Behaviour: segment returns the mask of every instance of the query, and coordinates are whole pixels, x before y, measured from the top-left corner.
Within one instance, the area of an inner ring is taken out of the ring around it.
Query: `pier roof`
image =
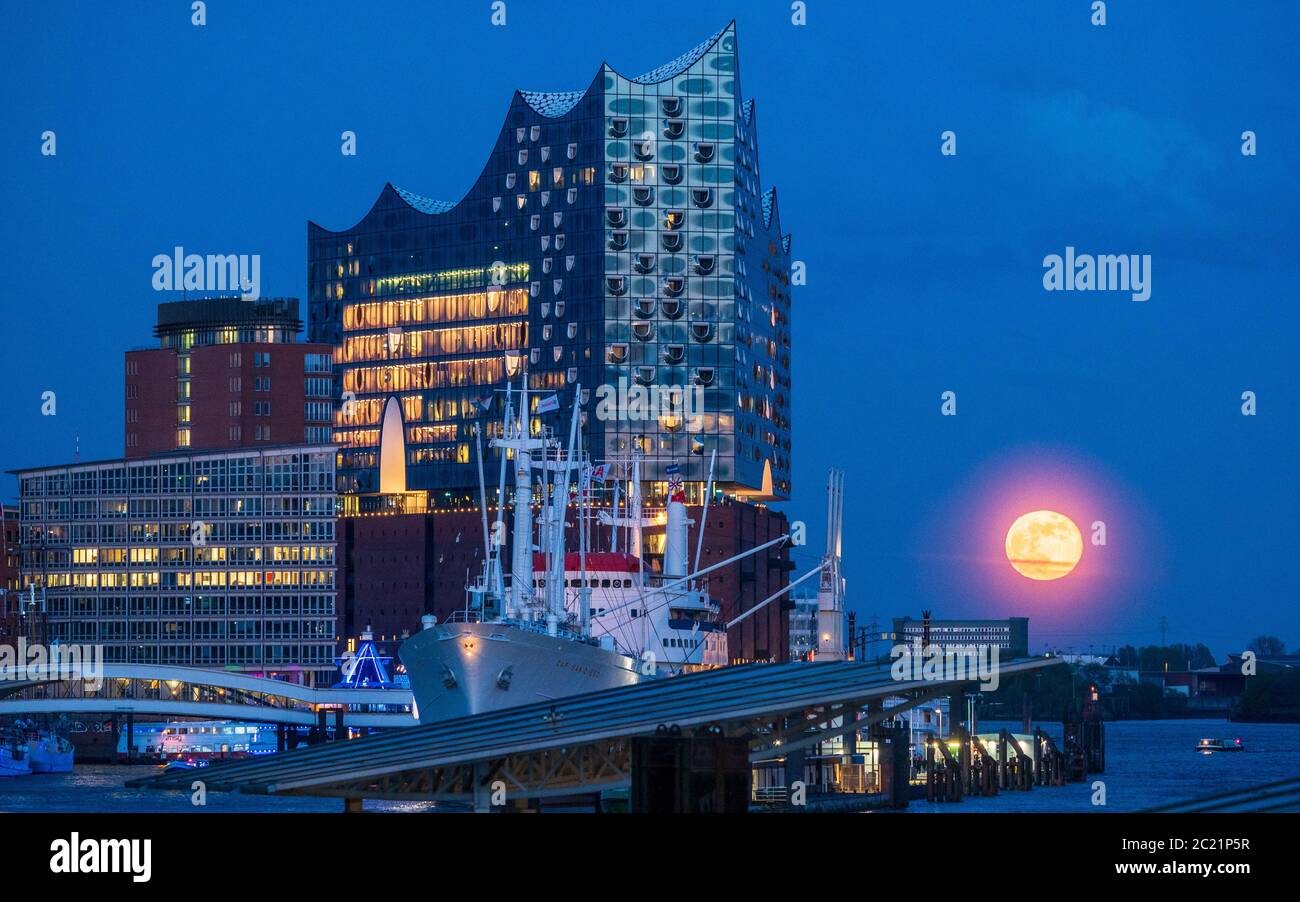
[[[901,681],[893,678],[889,663],[819,662],[732,666],[469,716],[263,758],[211,765],[202,775],[208,789],[251,793],[319,795],[349,798],[446,799],[470,801],[493,773],[507,780],[511,792],[535,797],[595,791],[627,783],[629,739],[671,730],[685,735],[704,730],[751,737],[751,759],[762,760],[829,738],[828,725],[837,718],[853,717],[871,701],[896,696],[909,700],[895,712],[963,688],[974,689],[978,678],[942,681]],[[189,790],[193,775],[182,771],[136,779],[130,786]],[[1001,663],[1000,676],[1059,665],[1059,658],[1036,658]]]

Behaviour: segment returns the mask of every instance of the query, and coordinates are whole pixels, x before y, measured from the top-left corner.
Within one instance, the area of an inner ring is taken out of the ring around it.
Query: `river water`
[[[1300,775],[1300,724],[1231,724],[1220,720],[1116,721],[1106,725],[1107,771],[1082,783],[1036,788],[1029,792],[1005,792],[991,798],[969,798],[957,804],[912,802],[910,812],[1116,812],[1133,811]],[[156,772],[153,766],[79,765],[72,774],[0,778],[0,812],[341,812],[343,803],[339,799],[283,798],[208,792],[206,807],[193,806],[188,793],[124,788],[126,779]],[[1192,749],[1201,737],[1242,739],[1246,752],[1201,755]],[[367,811],[404,812],[439,811],[432,803],[366,802]],[[1105,782],[1106,805],[1093,805],[1093,781]],[[1018,731],[1019,724],[981,724],[981,732],[1004,726]],[[1042,725],[1059,742],[1061,725]]]
[[[1243,724],[1212,720],[1113,721],[1106,724],[1106,773],[1090,775],[1087,781],[1058,787],[1036,787],[1028,792],[1004,792],[992,797],[968,798],[959,803],[912,802],[910,812],[1130,812],[1300,776],[1300,724]],[[1204,754],[1193,751],[1200,738],[1241,739],[1245,752]],[[1002,727],[1020,732],[1021,724],[980,723],[979,732],[992,732]],[[1105,805],[1093,804],[1093,782],[1100,780],[1105,784]],[[1040,725],[1060,745],[1060,723]]]

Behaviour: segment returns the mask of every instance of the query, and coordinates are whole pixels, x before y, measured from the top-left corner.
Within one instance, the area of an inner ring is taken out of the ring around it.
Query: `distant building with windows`
[[[251,301],[236,297],[160,303],[155,331],[160,343],[158,348],[127,351],[125,358],[125,457],[136,458],[188,448],[211,449],[330,442],[335,396],[331,345],[298,343],[296,337],[303,327],[296,298]]]
[[[336,673],[336,544],[335,445],[193,452],[18,470],[22,530],[19,539],[21,588],[36,586],[48,641],[103,644],[106,661],[224,668],[293,679],[313,685],[330,685]]]
[[[818,647],[818,638],[817,634],[819,602],[815,594],[793,597],[793,607],[789,613],[789,660],[801,660]]]
[[[0,644],[12,644],[13,639],[18,635],[21,616],[19,553],[20,522],[18,505],[2,503],[0,507]]]
[[[582,91],[515,93],[481,175],[456,202],[442,202],[387,184],[359,221],[332,228],[310,222],[307,229],[310,338],[338,346],[336,369],[344,399],[336,429],[343,491],[379,492],[380,423],[389,398],[399,399],[406,435],[408,488],[429,493],[431,507],[454,509],[476,500],[475,426],[485,423],[488,439],[500,428],[506,385],[526,372],[535,405],[554,391],[564,418],[581,384],[585,447],[595,460],[626,459],[641,450],[649,501],[663,498],[671,465],[678,465],[688,502],[701,500],[712,453],[717,452],[716,482],[725,494],[760,501],[791,497],[791,245],[781,226],[776,191],[760,181],[755,104],[742,93],[734,22],[676,59],[633,79],[604,64]],[[699,390],[698,416],[598,417],[597,391],[619,388]],[[487,469],[494,471],[497,451],[489,447]]]
[[[19,507],[15,504],[5,503],[0,505],[0,592],[16,592],[19,588],[19,551],[18,547],[19,531]]]
[[[1000,657],[1005,659],[1025,657],[1029,654],[1028,617],[1013,617],[1008,619],[976,620],[928,620],[929,643],[940,647],[953,646],[998,646]],[[915,640],[921,640],[926,632],[927,621],[907,618],[895,618],[893,622],[893,641],[910,644]]]

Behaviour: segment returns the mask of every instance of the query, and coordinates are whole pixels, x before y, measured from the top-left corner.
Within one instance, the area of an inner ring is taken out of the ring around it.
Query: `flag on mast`
[[[680,468],[677,464],[673,463],[665,467],[665,472],[668,476],[668,483],[669,501],[685,502],[683,481]]]
[[[557,394],[553,393],[548,396],[539,399],[536,408],[536,413],[541,414],[552,412],[561,409]]]

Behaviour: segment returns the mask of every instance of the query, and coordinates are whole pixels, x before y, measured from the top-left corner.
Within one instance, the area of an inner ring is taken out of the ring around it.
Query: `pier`
[[[961,696],[975,685],[974,680],[900,681],[891,676],[890,665],[837,661],[734,666],[475,715],[255,759],[211,765],[201,776],[208,790],[264,794],[339,797],[347,810],[359,810],[363,799],[442,801],[480,810],[537,810],[546,799],[583,800],[596,807],[602,795],[628,793],[633,810],[745,810],[753,793],[748,779],[757,770],[779,768],[789,776],[787,794],[801,778],[808,755],[830,741],[855,740],[864,731],[889,752],[882,757],[884,781],[897,797],[909,792],[910,752],[896,721],[901,713],[941,697]],[[128,782],[130,786],[190,791],[193,773],[156,774]],[[1057,658],[1034,658],[1000,664],[1002,677],[1059,665]],[[688,774],[704,788],[694,792],[682,788]]]

